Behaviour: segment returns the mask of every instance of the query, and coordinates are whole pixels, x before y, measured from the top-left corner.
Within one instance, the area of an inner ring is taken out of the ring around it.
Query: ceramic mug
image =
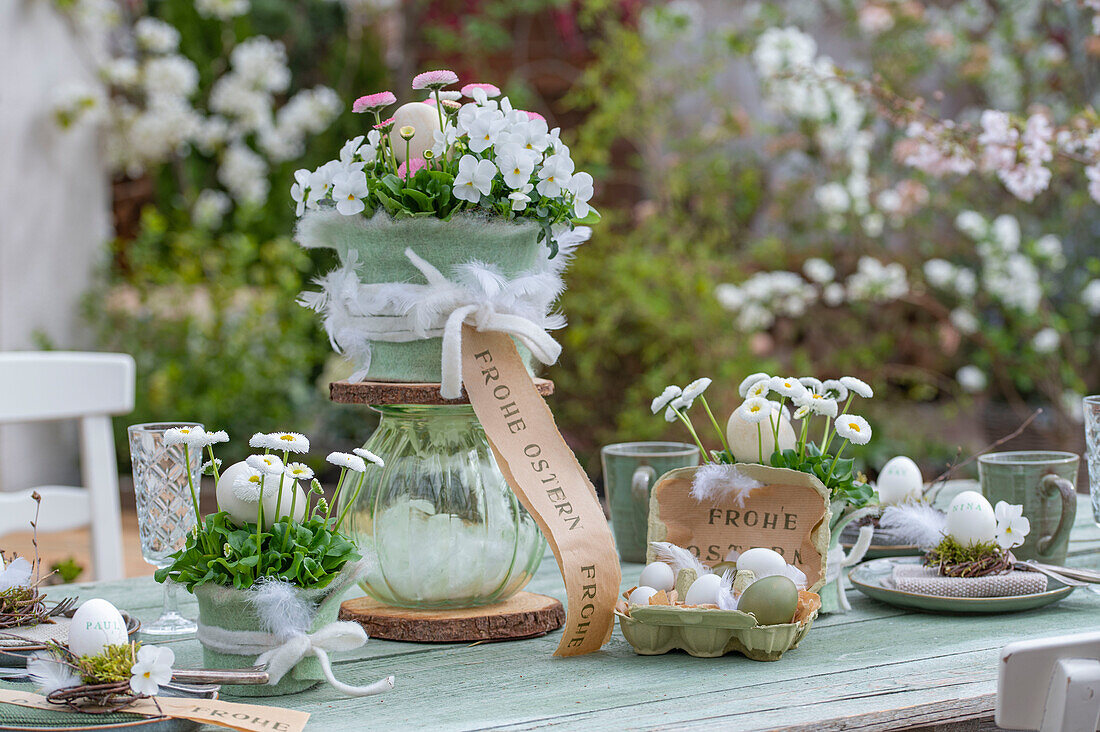
[[[651,489],[661,475],[676,468],[698,466],[700,459],[698,446],[675,442],[633,442],[609,445],[602,448],[601,453],[605,489],[610,509],[611,521],[619,554],[622,561],[644,563],[646,557],[649,502]]]
[[[1070,532],[1074,523],[1077,505],[1075,487],[1079,461],[1079,456],[1073,453],[1056,451],[1018,451],[985,454],[979,457],[979,474],[982,492],[993,505],[1002,500],[1010,504],[1017,504],[1023,506],[1023,515],[1030,521],[1030,531],[1023,545],[1011,550],[1018,559],[1032,559],[1058,565],[1065,563]]]

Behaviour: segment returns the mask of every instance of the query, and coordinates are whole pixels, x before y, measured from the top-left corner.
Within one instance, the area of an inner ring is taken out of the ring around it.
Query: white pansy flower
[[[536,161],[533,155],[515,143],[510,143],[500,148],[497,152],[497,164],[506,185],[510,188],[520,190],[527,186],[534,171]]]
[[[310,202],[310,184],[313,178],[313,173],[307,169],[300,169],[294,172],[294,183],[291,187],[291,196],[296,205],[296,216],[302,216],[307,206]]]
[[[838,435],[842,438],[856,445],[864,445],[868,443],[871,438],[872,434],[871,428],[865,419],[856,415],[845,414],[838,417],[835,422],[835,428]]]
[[[280,476],[284,471],[284,466],[282,460],[277,456],[268,454],[266,455],[252,455],[246,458],[246,464],[251,468],[265,475],[272,476]]]
[[[773,403],[761,397],[753,397],[746,400],[734,411],[738,418],[749,423],[759,423],[768,419],[771,414],[773,409],[772,405]]]
[[[668,406],[682,394],[682,390],[679,386],[671,385],[665,388],[651,403],[651,411],[654,415]]]
[[[770,381],[771,376],[763,372],[758,372],[745,377],[739,385],[738,390],[739,394],[744,398],[748,392],[749,388],[761,381],[764,380]]]
[[[540,180],[535,189],[542,195],[551,198],[560,196],[564,188],[568,185],[574,170],[574,163],[567,155],[560,152],[546,158],[538,172]]]
[[[455,126],[448,124],[444,130],[433,130],[433,144],[431,148],[434,158],[438,159],[443,158],[448,151],[453,147],[457,139],[459,132]]]
[[[1001,549],[1008,550],[1022,545],[1030,531],[1030,522],[1028,518],[1023,516],[1023,507],[1019,505],[1013,505],[999,500],[994,509],[997,534],[996,540]]]
[[[350,166],[354,161],[360,147],[365,140],[365,136],[360,135],[346,141],[339,151],[338,159],[346,166]]]
[[[591,175],[586,172],[579,172],[572,176],[568,184],[567,188],[574,196],[574,215],[578,218],[582,219],[590,213],[591,207],[588,202],[593,195],[593,180]]]
[[[490,195],[492,189],[493,179],[497,172],[496,166],[490,160],[479,160],[472,155],[466,154],[459,160],[459,170],[453,185],[453,193],[457,198],[477,204],[481,197]]]
[[[496,142],[498,136],[505,128],[507,123],[501,114],[495,111],[484,111],[473,118],[469,123],[466,129],[468,136],[468,146],[471,152],[482,153]]]
[[[366,466],[364,459],[358,455],[340,452],[332,452],[326,457],[326,461],[332,464],[345,469],[349,469],[355,472],[365,472]]]
[[[332,191],[332,196],[336,204],[337,211],[345,216],[358,214],[365,209],[365,204],[361,199],[370,194],[365,174],[361,171],[347,171],[333,176]]]
[[[987,385],[987,378],[983,371],[978,367],[974,365],[966,365],[959,369],[956,374],[956,378],[962,389],[969,393],[977,393],[983,391]]]
[[[131,668],[130,688],[136,695],[152,697],[156,695],[160,686],[170,683],[172,678],[172,668],[175,658],[174,653],[171,648],[164,646],[144,645],[138,650],[136,661]]]
[[[1057,330],[1051,327],[1045,327],[1035,334],[1032,340],[1032,347],[1037,353],[1044,354],[1052,353],[1058,349],[1061,342],[1061,338]]]
[[[514,211],[524,211],[531,199],[527,192],[519,191],[514,191],[508,195],[508,198],[511,202],[511,209]]]
[[[352,452],[364,460],[364,461],[372,463],[380,467],[384,467],[385,464],[382,458],[370,451],[364,448],[354,448]]]
[[[860,397],[868,399],[873,398],[874,394],[872,387],[865,382],[855,377],[849,376],[844,376],[839,379],[840,383],[850,392],[854,393]]]

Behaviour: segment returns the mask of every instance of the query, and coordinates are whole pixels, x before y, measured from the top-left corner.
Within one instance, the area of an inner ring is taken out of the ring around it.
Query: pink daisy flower
[[[494,98],[500,96],[501,90],[495,85],[487,83],[471,83],[463,86],[460,90],[463,96],[473,98],[474,94],[474,90],[480,90],[484,92],[487,98]]]
[[[384,134],[388,133],[392,130],[396,120],[392,117],[384,120],[380,123],[373,126],[374,128],[378,130]]]
[[[378,110],[396,103],[397,99],[395,95],[389,91],[384,91],[362,96],[354,101],[352,109],[353,113],[361,113]]]
[[[428,89],[436,90],[458,82],[458,77],[453,71],[447,70],[435,70],[421,73],[415,76],[412,82],[412,87],[415,90]]]
[[[398,169],[397,174],[399,178],[407,178],[411,177],[426,166],[426,161],[419,156],[408,161],[401,163]]]
[[[545,117],[537,112],[529,111],[525,111],[525,115],[526,114],[530,120],[541,120],[545,121]]]

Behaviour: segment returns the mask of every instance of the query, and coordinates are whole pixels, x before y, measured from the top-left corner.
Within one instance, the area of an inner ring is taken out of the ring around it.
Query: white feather
[[[926,502],[908,502],[885,508],[879,520],[880,534],[890,534],[892,543],[912,544],[924,549],[933,547],[939,543],[944,535],[946,526],[946,515]]]
[[[717,503],[731,497],[739,507],[743,507],[746,499],[753,490],[763,487],[763,483],[748,476],[735,465],[709,463],[696,470],[693,480],[690,494],[697,502]]]
[[[46,652],[36,652],[29,657],[26,666],[28,678],[43,695],[48,695],[57,690],[80,685],[82,681],[72,668],[52,653]]]
[[[690,551],[668,542],[651,542],[650,544],[653,548],[658,560],[663,561],[670,565],[677,575],[682,569],[693,569],[699,577],[707,574],[711,574],[712,570],[695,557]]]
[[[734,569],[727,569],[722,575],[717,596],[717,603],[720,610],[736,610],[738,605],[738,598],[734,597],[732,587],[736,572]]]
[[[294,585],[282,580],[266,578],[256,583],[250,593],[249,600],[256,610],[264,630],[280,638],[285,638],[295,635],[308,632],[312,624],[316,609],[314,604],[303,595]]]

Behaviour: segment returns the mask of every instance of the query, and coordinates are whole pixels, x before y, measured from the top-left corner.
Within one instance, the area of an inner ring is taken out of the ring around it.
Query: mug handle
[[[1040,491],[1044,498],[1049,497],[1056,493],[1060,494],[1062,506],[1061,517],[1058,525],[1054,532],[1048,537],[1041,537],[1037,544],[1038,553],[1045,554],[1054,546],[1061,542],[1069,533],[1073,525],[1076,503],[1076,494],[1073,484],[1066,479],[1052,473],[1043,476],[1040,482]]]
[[[635,501],[639,501],[642,505],[648,506],[650,489],[657,476],[654,468],[648,465],[641,465],[636,468],[632,476],[631,487],[632,496]]]

